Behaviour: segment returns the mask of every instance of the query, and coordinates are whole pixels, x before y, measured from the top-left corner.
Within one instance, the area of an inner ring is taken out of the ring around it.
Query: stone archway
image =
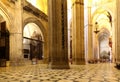
[[[103,29],[105,29],[106,29],[110,32],[108,34],[107,32],[107,36],[103,36],[108,39],[105,40],[103,41],[107,41],[108,40],[107,45],[108,43],[108,48],[109,46],[109,38],[111,38],[113,33],[112,28],[112,17],[110,13],[106,10],[104,9],[100,9],[100,12],[98,8],[93,15],[94,15],[92,20],[93,26],[92,30],[93,28],[93,36],[92,34],[93,38],[93,47],[94,59],[97,60],[95,59],[99,60],[100,58],[101,51],[100,50],[101,46],[100,48],[101,45],[99,44],[101,43],[99,39],[100,39],[101,36],[106,35],[106,34],[105,30],[104,31],[103,33]],[[108,51],[108,49],[106,52],[107,55]]]
[[[41,22],[39,22],[41,21],[33,17],[31,17],[26,19],[25,19],[23,24],[23,28],[24,28],[26,24],[30,23],[34,23],[39,26],[39,27],[41,30],[43,34],[45,42],[47,40],[45,36],[47,36],[47,32],[45,28]]]
[[[11,32],[10,27],[12,27],[11,18],[10,20],[10,15],[7,10],[7,9],[4,5],[0,3],[0,62],[1,62],[3,63],[0,63],[0,66],[8,66],[9,64],[9,62],[11,58],[11,49],[10,48],[12,47],[10,41],[11,40],[10,35]],[[5,61],[7,61],[7,63],[3,62]]]
[[[42,33],[39,27],[34,23],[27,23],[29,24],[25,25],[23,32],[23,44],[24,54],[24,58],[33,59],[33,58],[42,59],[43,57],[44,52],[43,54],[43,48],[44,38]]]
[[[5,60],[9,60],[10,59],[9,56],[9,32],[6,26],[6,22],[2,16],[0,14],[0,54],[1,52],[0,56],[0,60],[5,59]]]
[[[33,27],[36,26],[37,29],[36,30],[38,34],[42,35],[42,42],[43,42],[43,61],[44,61],[44,63],[48,62],[48,41],[47,41],[47,32],[45,28],[43,25],[39,20],[37,20],[36,18],[29,18],[24,21],[24,24],[23,27],[25,27],[23,29],[25,28],[26,25],[31,24],[33,25]],[[31,37],[28,37],[33,40]],[[33,34],[33,31],[32,31]],[[24,30],[23,31],[24,32]],[[35,30],[34,30],[35,31]],[[24,34],[23,34],[24,35]],[[24,37],[24,36],[23,37]],[[40,59],[40,58],[39,59]]]
[[[102,62],[108,62],[112,61],[112,55],[111,50],[112,50],[110,46],[109,45],[109,39],[111,36],[110,35],[110,31],[106,28],[102,28],[101,31],[98,36],[99,48],[99,58],[101,61]]]

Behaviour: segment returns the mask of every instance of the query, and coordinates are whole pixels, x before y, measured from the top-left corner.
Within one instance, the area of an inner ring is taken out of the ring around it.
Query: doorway
[[[0,59],[10,60],[9,59],[9,32],[6,27],[6,23],[7,22],[3,21],[1,22],[0,23]]]

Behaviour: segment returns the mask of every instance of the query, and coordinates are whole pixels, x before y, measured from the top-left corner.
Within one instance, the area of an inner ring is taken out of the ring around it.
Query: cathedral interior
[[[120,47],[120,39],[119,35],[120,27],[120,22],[119,24],[120,19],[119,15],[120,9],[120,0],[0,0],[0,82],[120,82],[120,53],[119,55]]]

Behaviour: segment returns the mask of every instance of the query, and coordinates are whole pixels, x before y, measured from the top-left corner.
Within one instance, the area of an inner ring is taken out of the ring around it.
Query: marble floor
[[[16,67],[0,67],[0,82],[120,82],[120,70],[119,70],[114,67],[115,65],[116,64],[108,63],[99,63],[101,64],[96,64],[80,65],[70,65],[71,69],[64,69],[60,70],[56,69],[49,69],[48,70],[47,65],[43,64],[33,65],[24,66]]]

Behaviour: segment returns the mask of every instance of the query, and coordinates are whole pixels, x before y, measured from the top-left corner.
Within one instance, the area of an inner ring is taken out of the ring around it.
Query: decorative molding
[[[73,3],[72,6],[72,7],[76,4],[83,5],[84,7],[84,3],[82,2],[77,2],[77,1]]]
[[[46,21],[48,21],[48,16],[40,10],[36,8],[31,4],[29,2],[25,2],[25,6],[24,4],[23,9],[24,10],[36,16],[37,17]]]
[[[10,2],[14,4],[16,4],[14,3],[18,0],[7,0]]]

